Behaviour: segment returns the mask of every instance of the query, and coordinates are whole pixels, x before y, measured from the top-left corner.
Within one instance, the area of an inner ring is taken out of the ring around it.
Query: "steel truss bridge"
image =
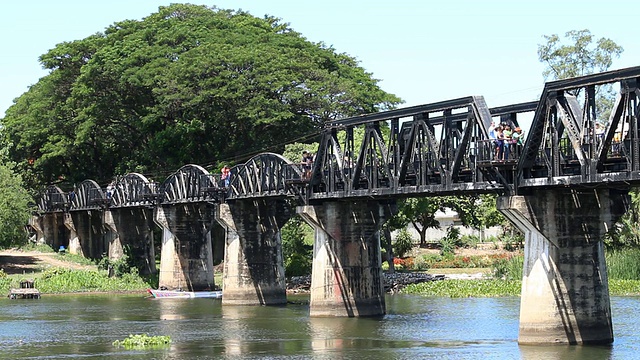
[[[539,101],[489,108],[481,96],[473,96],[327,122],[324,127],[310,175],[306,176],[299,163],[273,153],[262,153],[232,168],[230,186],[224,187],[218,174],[212,174],[199,165],[185,165],[159,184],[136,172],[117,178],[111,190],[104,189],[91,179],[76,185],[72,192],[64,192],[56,186],[49,186],[38,201],[39,209],[44,212],[86,210],[104,208],[145,207],[194,202],[220,202],[257,198],[278,198],[293,197],[304,203],[364,197],[377,199],[443,195],[459,195],[495,192],[508,195],[525,194],[535,188],[570,187],[626,187],[640,181],[640,131],[639,126],[640,66],[546,83]],[[502,161],[496,158],[494,140],[489,137],[489,127],[493,120],[519,127],[527,115],[531,122],[531,129],[525,129],[526,143],[522,146],[512,145],[510,156]],[[597,108],[596,94],[607,89],[617,92],[616,101],[608,107]],[[605,124],[602,131],[598,130],[597,123]]]

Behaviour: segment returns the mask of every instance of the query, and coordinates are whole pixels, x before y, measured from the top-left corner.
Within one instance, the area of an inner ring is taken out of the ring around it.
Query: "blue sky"
[[[260,17],[267,14],[278,17],[312,42],[322,42],[358,59],[361,66],[379,80],[383,89],[404,99],[403,107],[429,103],[472,95],[483,95],[490,107],[536,100],[544,84],[543,65],[537,60],[537,47],[544,42],[543,35],[562,34],[570,30],[589,29],[596,38],[607,37],[624,47],[625,51],[613,64],[612,69],[640,65],[640,46],[634,26],[640,17],[640,2],[615,0],[606,2],[587,0],[576,1],[458,0],[437,1],[411,0],[380,1],[342,0],[307,1],[303,0],[236,0],[194,1],[188,2],[228,9],[241,9]],[[0,7],[0,29],[3,54],[0,58],[0,118],[13,101],[46,74],[37,58],[59,43],[81,39],[104,29],[115,22],[127,19],[141,19],[157,11],[158,7],[181,1],[143,0],[120,0],[98,1],[76,0],[34,0],[30,1],[3,1]]]

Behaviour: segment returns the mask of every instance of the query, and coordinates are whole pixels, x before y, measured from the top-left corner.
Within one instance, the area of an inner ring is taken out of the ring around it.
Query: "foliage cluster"
[[[442,238],[441,238],[439,242],[440,250],[441,255],[445,255],[454,254],[455,248],[462,245],[461,240],[460,230],[456,227],[452,226],[448,226],[446,235]]]
[[[300,217],[296,216],[291,219],[283,226],[281,231],[283,259],[284,259],[285,273],[287,277],[296,276],[302,276],[310,274],[312,269],[313,231]]]
[[[518,254],[519,255],[497,259],[492,266],[493,276],[498,279],[511,280],[521,280],[523,277],[523,273],[524,255]]]
[[[27,234],[25,227],[31,214],[31,197],[23,185],[22,177],[14,171],[12,163],[6,161],[6,157],[2,155],[0,150],[0,247],[9,247],[22,244],[27,241]]]
[[[608,279],[625,280],[640,280],[640,248],[628,248],[626,249],[613,249],[605,252],[605,260],[607,265]]]
[[[123,254],[120,258],[116,260],[112,260],[106,255],[99,261],[97,265],[99,269],[108,271],[109,276],[113,276],[120,277],[124,275],[132,272],[137,274],[138,269],[131,259],[133,258],[129,255],[131,250],[129,246],[125,246],[123,250]]]
[[[413,239],[409,232],[405,229],[401,229],[397,234],[394,241],[392,245],[393,247],[393,251],[396,256],[400,258],[404,257],[408,252],[410,252],[413,247]]]
[[[488,279],[484,280],[452,280],[434,281],[415,284],[411,284],[403,288],[402,292],[410,294],[419,294],[427,296],[449,297],[453,298],[468,297],[491,297],[514,296],[519,296],[521,292],[521,281],[509,281],[493,279]]]
[[[485,268],[494,267],[508,261],[512,258],[518,257],[522,258],[522,254],[516,253],[506,253],[482,255],[460,255],[448,254],[444,255],[440,254],[431,253],[419,255],[415,257],[401,258],[394,258],[393,262],[396,270],[411,270],[422,271],[430,269],[445,268]],[[382,264],[384,268],[385,263]]]
[[[244,161],[257,152],[269,151],[282,152],[284,144],[314,135],[326,120],[380,111],[395,107],[400,99],[381,90],[377,81],[359,65],[356,59],[321,43],[311,43],[279,19],[269,16],[259,18],[244,12],[190,4],[171,4],[140,20],[120,21],[85,39],[61,43],[38,59],[50,73],[34,85],[9,108],[3,121],[5,141],[15,144],[10,153],[31,185],[48,183],[62,179],[74,183],[88,178],[107,183],[114,175],[134,171],[150,175],[166,175],[162,169],[176,169],[187,163],[212,164]]]
[[[150,336],[146,334],[135,334],[137,335],[130,334],[128,337],[122,340],[114,340],[113,345],[117,347],[132,348],[155,347],[168,346],[171,342],[171,337],[158,335],[159,336]]]
[[[44,293],[60,293],[87,292],[106,291],[110,292],[125,291],[133,291],[144,290],[150,286],[141,279],[135,271],[125,274],[121,277],[109,277],[107,271],[89,270],[78,270],[56,267],[45,270],[40,277],[35,279],[35,287]]]

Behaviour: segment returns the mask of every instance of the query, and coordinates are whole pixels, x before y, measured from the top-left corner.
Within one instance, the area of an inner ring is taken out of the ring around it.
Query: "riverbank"
[[[407,285],[418,284],[428,282],[444,280],[448,276],[443,274],[431,274],[423,272],[397,272],[393,273],[383,272],[383,281],[386,293],[400,293]],[[307,293],[310,291],[311,281],[311,275],[306,276],[300,276],[288,278],[286,284],[287,293]],[[453,278],[469,277],[478,275],[454,274]]]

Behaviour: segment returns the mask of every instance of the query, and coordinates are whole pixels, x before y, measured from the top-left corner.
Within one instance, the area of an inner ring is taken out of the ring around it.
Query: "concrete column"
[[[163,230],[159,279],[159,286],[171,289],[180,289],[194,291],[212,290],[215,288],[210,231],[213,219],[213,212],[209,205],[200,203],[165,206],[156,208],[155,221]]]
[[[68,233],[64,224],[64,212],[50,212],[42,215],[41,226],[42,235],[44,240],[44,243],[50,246],[55,250],[58,250],[61,245],[66,247],[68,242]]]
[[[46,244],[45,239],[44,228],[43,223],[44,219],[44,215],[34,215],[29,219],[29,224],[36,234],[36,238],[35,240],[36,244]]]
[[[375,201],[361,201],[357,202],[325,202],[321,205],[298,207],[298,213],[315,229],[310,302],[310,316],[377,316],[386,314],[385,301],[385,294],[382,277],[380,246],[380,228],[388,218],[396,212],[396,204],[386,204]]]
[[[71,212],[72,221],[76,230],[78,237],[82,254],[86,257],[92,259],[101,259],[108,251],[108,242],[105,238],[105,232],[103,220],[103,215],[101,210],[84,210],[82,211],[75,211]]]
[[[584,344],[608,344],[613,342],[613,336],[607,274],[602,240],[604,235],[624,212],[628,201],[628,193],[609,189],[594,190],[542,189],[525,196],[498,197],[498,209],[525,234],[525,252],[520,315],[519,344],[551,343]]]
[[[69,232],[69,241],[67,249],[69,253],[78,255],[85,256],[83,252],[74,222],[72,217],[70,213],[65,213],[64,222],[65,226]]]
[[[277,200],[261,199],[263,200],[237,200],[220,205],[217,219],[226,229],[226,240],[223,279],[223,294],[222,303],[234,305],[277,305],[286,303],[286,285],[283,260],[280,229],[286,222],[290,218],[291,214],[285,201]]]
[[[106,226],[111,229],[112,236],[110,238],[108,254],[110,260],[117,260],[122,258],[125,254],[130,257],[132,261],[143,275],[152,274],[156,272],[154,245],[153,238],[153,210],[149,208],[114,208],[104,211],[104,221]]]

